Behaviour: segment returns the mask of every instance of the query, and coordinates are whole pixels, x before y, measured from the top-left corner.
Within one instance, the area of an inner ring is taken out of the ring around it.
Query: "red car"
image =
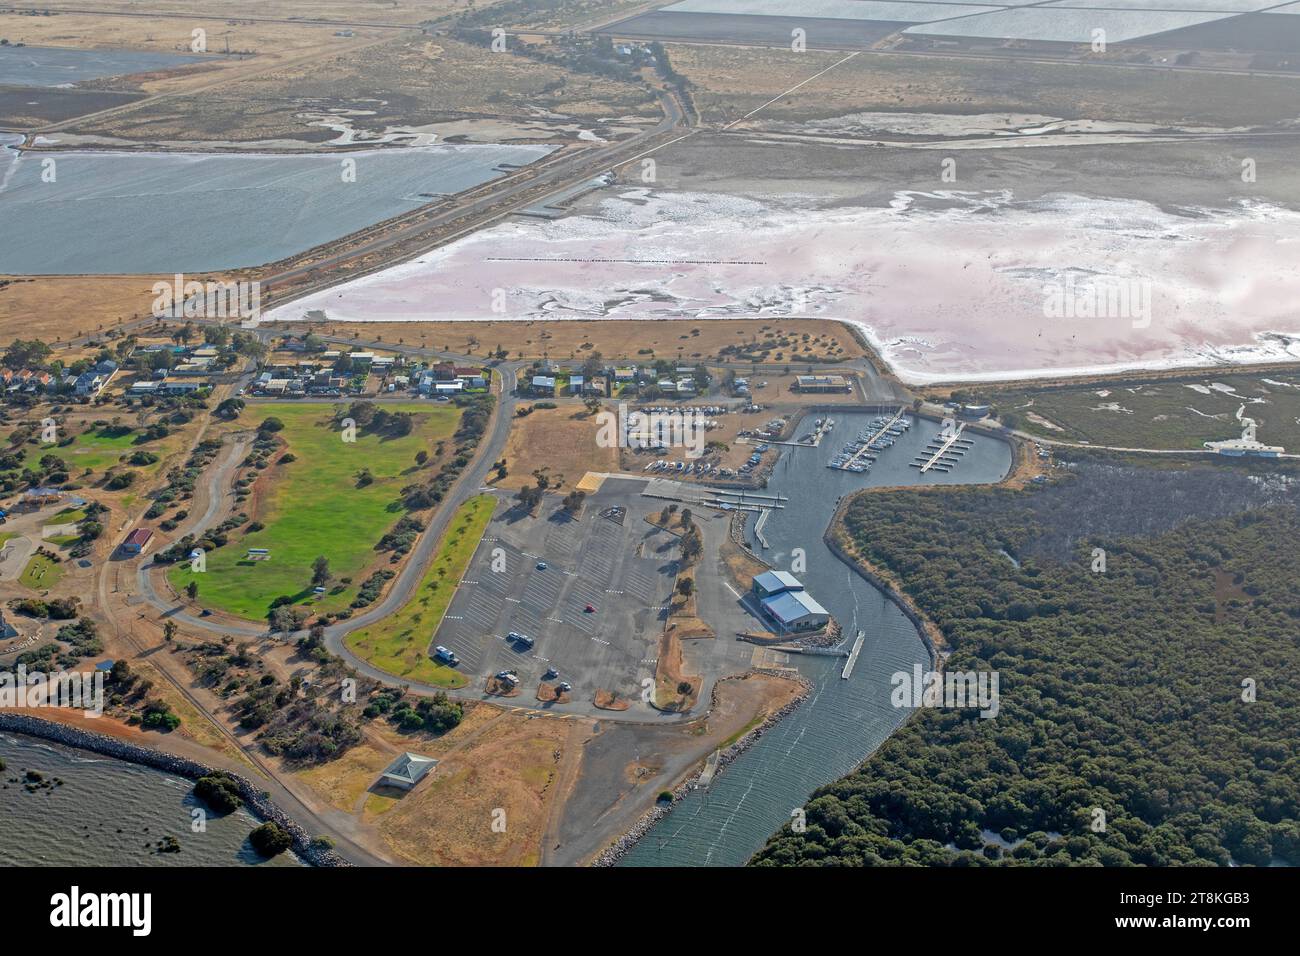
[[[584,606],[584,613],[594,613],[596,609],[592,604],[589,603]]]

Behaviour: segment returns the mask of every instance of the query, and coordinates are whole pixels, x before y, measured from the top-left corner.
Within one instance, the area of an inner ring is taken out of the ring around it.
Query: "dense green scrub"
[[[1300,646],[1300,520],[1289,484],[1207,467],[1178,487],[1199,489],[1198,500],[1218,502],[1192,518],[1168,500],[1169,481],[1154,481],[1140,469],[1084,466],[1071,477],[1027,492],[974,488],[928,493],[861,494],[848,508],[844,527],[870,562],[891,569],[920,608],[938,623],[953,650],[948,670],[995,669],[1000,677],[1000,709],[990,720],[971,709],[922,709],[855,773],[818,791],[807,805],[807,832],[784,828],[754,859],[757,864],[901,865],[916,864],[1167,865],[1300,862]],[[1105,572],[1095,571],[1094,547],[1105,550]],[[1257,699],[1247,703],[1243,681],[1255,681]],[[1240,494],[1246,485],[1274,493]]]

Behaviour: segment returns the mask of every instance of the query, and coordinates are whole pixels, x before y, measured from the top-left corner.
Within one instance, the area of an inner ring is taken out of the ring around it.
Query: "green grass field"
[[[1210,372],[1184,378],[1100,384],[1069,388],[994,390],[988,395],[1003,416],[1013,415],[1020,430],[1047,438],[1109,446],[1164,449],[1199,449],[1205,441],[1240,437],[1241,427],[1234,416],[1245,401],[1245,416],[1256,419],[1258,441],[1300,451],[1300,375],[1289,373],[1234,374]]]
[[[268,489],[253,518],[263,523],[263,530],[246,534],[236,531],[227,545],[207,555],[207,572],[194,573],[184,561],[169,571],[169,579],[178,590],[197,578],[200,604],[248,618],[265,618],[272,600],[287,594],[323,613],[347,607],[355,597],[381,536],[405,513],[400,504],[400,489],[416,480],[414,457],[420,449],[433,453],[437,442],[452,436],[461,414],[454,406],[418,407],[414,429],[406,437],[386,439],[360,433],[354,443],[344,443],[331,423],[333,404],[262,404],[243,413],[247,424],[254,425],[273,415],[285,424],[279,435],[289,446],[271,455],[274,463],[287,450],[297,457],[291,463],[269,465],[271,476],[260,481]],[[328,593],[315,599],[312,593],[312,564],[321,554],[328,558],[333,579]],[[269,548],[270,560],[254,562],[246,559],[249,548]],[[375,480],[367,486],[358,488],[357,473],[368,468]],[[346,587],[338,582],[345,576],[353,579]]]
[[[34,590],[44,590],[53,588],[62,577],[64,569],[62,564],[53,562],[44,555],[34,554],[19,578],[19,582],[25,586]]]
[[[94,471],[101,471],[118,464],[121,457],[130,453],[138,436],[138,432],[134,430],[120,435],[110,435],[107,429],[101,428],[79,433],[71,444],[52,449],[53,453],[64,459],[77,472],[88,468]]]
[[[41,450],[42,454],[53,453],[67,462],[73,474],[78,475],[88,468],[93,472],[103,472],[117,465],[126,463],[119,460],[138,450],[148,451],[159,456],[160,461],[149,465],[130,466],[145,475],[152,475],[162,467],[162,461],[176,443],[175,433],[162,439],[136,444],[141,433],[138,428],[121,435],[112,434],[108,428],[99,428],[79,433],[70,444]]]
[[[414,598],[397,612],[373,626],[349,634],[345,641],[356,654],[376,667],[396,676],[448,688],[463,687],[468,681],[459,671],[436,664],[429,656],[429,646],[492,516],[495,502],[491,496],[480,495],[464,503],[454,517],[434,559],[422,580]]]

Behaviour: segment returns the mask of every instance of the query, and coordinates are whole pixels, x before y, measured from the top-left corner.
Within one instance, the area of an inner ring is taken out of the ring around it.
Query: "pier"
[[[954,426],[951,432],[945,435],[942,431],[930,442],[924,454],[920,455],[910,463],[911,467],[919,468],[922,475],[931,470],[947,473],[959,462],[962,456],[975,442],[961,437],[965,426],[963,422]]]
[[[905,415],[905,407],[899,407],[870,437],[864,440],[860,448],[848,459],[838,464],[832,464],[828,466],[839,470],[852,471],[863,462],[874,462],[878,457],[871,452],[883,450],[876,444],[900,427]],[[901,429],[905,430],[909,426],[904,424]]]
[[[863,645],[865,637],[865,631],[859,630],[857,633],[854,644],[842,671],[841,678],[848,679],[851,675],[852,671]]]

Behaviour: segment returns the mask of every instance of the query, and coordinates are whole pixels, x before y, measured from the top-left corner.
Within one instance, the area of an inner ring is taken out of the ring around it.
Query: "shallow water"
[[[26,153],[11,161],[0,180],[0,273],[49,275],[202,272],[258,265],[279,260],[503,175],[494,168],[504,163],[523,165],[544,157],[552,148],[539,146],[451,145],[306,155],[89,152]],[[47,160],[53,160],[53,182],[49,176]]]
[[[203,805],[192,796],[193,784],[189,780],[141,766],[23,736],[0,734],[0,755],[7,767],[0,775],[0,844],[8,849],[0,855],[0,866],[287,866],[304,865],[291,852],[264,861],[248,843],[247,836],[260,822],[244,809],[224,817],[207,816],[206,832],[191,832],[192,810]],[[28,793],[22,782],[26,770],[36,770],[48,780],[62,779],[63,785]],[[158,853],[155,844],[165,836],[174,836],[182,846],[180,853]]]
[[[76,83],[83,80],[163,69],[199,62],[207,58],[191,55],[123,50],[82,49],[22,46],[0,46],[0,85],[51,87]]]

